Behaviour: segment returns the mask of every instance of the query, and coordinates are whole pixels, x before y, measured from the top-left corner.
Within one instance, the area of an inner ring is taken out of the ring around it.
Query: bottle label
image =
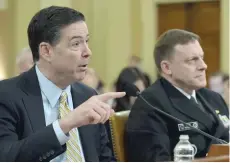
[[[175,155],[174,157],[174,161],[177,162],[192,162],[190,161],[194,160],[194,156],[192,155]]]

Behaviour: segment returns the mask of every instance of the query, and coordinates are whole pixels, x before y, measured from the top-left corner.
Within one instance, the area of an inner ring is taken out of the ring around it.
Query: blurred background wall
[[[177,28],[186,29],[201,35],[202,43],[205,53],[205,59],[208,64],[208,74],[217,71],[221,71],[229,73],[229,56],[230,52],[229,45],[229,25],[230,21],[229,12],[230,5],[229,0],[0,0],[0,18],[1,22],[0,31],[0,78],[7,78],[16,75],[15,68],[15,58],[18,52],[23,48],[28,46],[27,35],[27,27],[32,16],[40,9],[52,5],[56,5],[67,6],[79,10],[85,14],[90,34],[90,46],[93,54],[90,66],[94,68],[102,79],[106,84],[107,88],[111,86],[122,68],[127,65],[128,59],[131,55],[135,55],[141,57],[144,71],[150,74],[152,80],[156,79],[156,71],[153,60],[153,48],[157,37],[166,30],[172,28]]]

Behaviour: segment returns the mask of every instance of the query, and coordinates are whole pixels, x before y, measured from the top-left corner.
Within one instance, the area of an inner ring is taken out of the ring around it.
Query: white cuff
[[[57,120],[52,124],[53,126],[53,128],[58,140],[59,140],[60,144],[63,145],[71,138],[65,134],[62,130],[61,128],[58,120]]]

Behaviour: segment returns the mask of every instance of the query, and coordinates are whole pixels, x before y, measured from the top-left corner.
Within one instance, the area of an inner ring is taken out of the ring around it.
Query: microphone
[[[141,98],[145,103],[158,112],[178,122],[183,124],[188,127],[190,127],[190,128],[204,136],[205,136],[211,139],[212,140],[214,140],[221,144],[227,144],[229,143],[221,139],[215,137],[199,129],[194,127],[175,117],[161,110],[156,107],[153,106],[146,100],[145,99],[141,94],[140,91],[135,85],[131,84],[125,83],[123,86],[124,89],[127,94],[127,95]]]

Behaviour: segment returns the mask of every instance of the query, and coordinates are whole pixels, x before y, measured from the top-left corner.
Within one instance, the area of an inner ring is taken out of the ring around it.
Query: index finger
[[[111,99],[120,98],[125,96],[127,94],[124,92],[107,92],[109,93],[100,94],[102,95],[97,95],[97,98],[102,101],[105,102]]]

